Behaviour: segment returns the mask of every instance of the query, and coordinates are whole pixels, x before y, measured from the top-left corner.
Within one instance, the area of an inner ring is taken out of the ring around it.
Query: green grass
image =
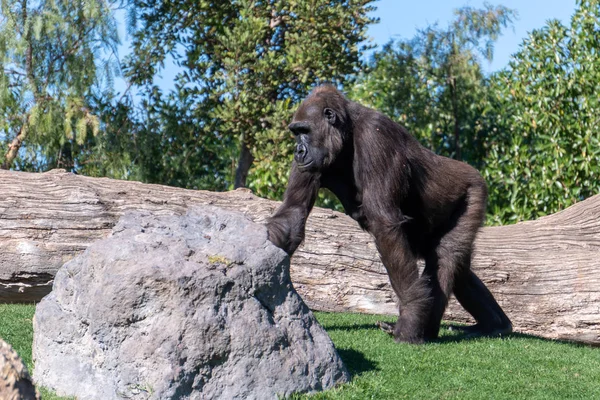
[[[396,343],[386,334],[375,327],[374,323],[380,319],[393,320],[388,317],[348,314],[316,313],[317,318],[327,330],[352,376],[351,382],[330,391],[310,396],[295,396],[300,399],[477,399],[600,399],[600,349],[552,341],[521,335],[512,335],[506,338],[483,338],[472,340],[460,340],[460,336],[444,329],[439,342],[416,346]],[[31,371],[32,320],[34,309],[33,305],[0,305],[0,336],[17,350]],[[57,400],[64,399],[42,390],[43,399]]]
[[[315,313],[318,319],[328,332],[352,376],[351,382],[331,391],[315,395],[311,399],[554,399],[600,399],[600,349],[551,341],[523,335],[514,335],[504,338],[482,338],[471,340],[461,340],[459,335],[443,328],[439,342],[417,346],[396,343],[386,334],[375,327],[374,323],[383,317],[348,314]],[[389,322],[395,321],[386,317]]]
[[[22,358],[31,374],[33,369],[32,354],[33,330],[32,320],[35,310],[35,305],[24,305],[18,304],[14,305],[8,304],[0,304],[0,337],[12,346]],[[43,388],[38,388],[44,400],[66,400],[71,398],[61,397],[57,396],[52,392]]]

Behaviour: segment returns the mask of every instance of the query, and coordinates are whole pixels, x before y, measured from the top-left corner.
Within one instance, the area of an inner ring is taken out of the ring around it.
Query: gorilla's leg
[[[506,332],[511,330],[511,323],[502,311],[487,288],[472,272],[470,268],[473,244],[477,232],[483,221],[485,211],[486,191],[484,186],[473,185],[469,189],[462,205],[456,209],[435,247],[426,257],[426,265],[423,276],[430,284],[433,300],[424,336],[429,340],[437,338],[442,317],[446,308],[448,299],[453,291],[461,304],[477,321],[477,330],[486,331],[490,333],[498,331]]]
[[[476,325],[465,329],[469,333],[480,335],[491,335],[506,334],[512,332],[512,325],[509,319],[498,304],[491,293],[483,283],[472,271],[469,270],[464,273],[455,281],[454,292],[456,298],[459,302],[476,320]]]
[[[432,339],[437,337],[442,317],[449,297],[452,291],[461,305],[478,321],[474,328],[470,329],[473,333],[490,334],[511,332],[512,328],[510,321],[495,300],[489,291],[470,269],[473,244],[476,234],[484,219],[486,196],[486,189],[482,186],[470,186],[463,206],[458,208],[450,221],[449,230],[441,238],[433,254],[428,257],[424,275],[430,278],[434,300],[426,332],[426,338]]]
[[[453,286],[449,286],[449,278],[446,273],[437,274],[440,268],[446,268],[450,267],[444,258],[441,266],[436,255],[431,255],[425,259],[426,263],[423,273],[423,279],[429,284],[432,299],[424,335],[427,341],[437,339],[439,331],[442,317],[446,307],[448,299]]]
[[[376,243],[383,263],[387,270],[391,284],[398,298],[399,306],[399,317],[393,329],[393,334],[397,342],[423,343],[425,328],[431,302],[430,289],[423,278],[419,277],[416,258],[410,246],[402,229],[390,229],[375,235]],[[391,326],[386,323],[380,323],[379,326],[385,331],[390,332]]]
[[[457,225],[454,229],[449,232],[441,239],[434,252],[426,257],[426,264],[423,275],[431,287],[432,303],[425,331],[425,336],[427,340],[432,340],[438,337],[441,321],[447,305],[448,300],[455,287],[455,281],[460,280],[464,270],[469,270],[471,247],[469,243],[464,243],[465,235],[461,232],[462,228]]]

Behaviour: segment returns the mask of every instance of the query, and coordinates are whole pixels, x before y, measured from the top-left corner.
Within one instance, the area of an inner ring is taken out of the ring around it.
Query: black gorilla
[[[386,268],[393,288],[399,300],[399,317],[395,326],[383,326],[399,341],[418,343],[437,338],[441,320],[452,291],[460,303],[478,322],[471,330],[478,334],[511,333],[512,324],[486,287],[470,269],[471,255],[475,236],[484,219],[487,191],[485,183],[477,170],[464,163],[437,155],[423,147],[402,127],[380,113],[348,100],[335,87],[326,85],[316,88],[300,106],[289,126],[297,141],[289,182],[282,205],[267,223],[270,241],[291,255],[303,240],[306,219],[313,206],[320,187],[328,188],[339,198],[346,212],[374,237],[382,261]],[[424,258],[426,265],[423,274],[418,276],[417,258]]]

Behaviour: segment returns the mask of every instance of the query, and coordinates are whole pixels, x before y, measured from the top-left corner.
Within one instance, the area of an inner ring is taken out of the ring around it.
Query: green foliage
[[[141,180],[140,167],[138,163],[140,147],[136,141],[136,133],[143,127],[135,120],[134,109],[131,97],[125,96],[118,100],[113,98],[111,93],[103,93],[99,95],[88,96],[88,104],[94,115],[98,116],[100,133],[95,136],[88,136],[85,141],[75,149],[74,162],[76,171],[87,176],[110,177],[117,179],[128,179]]]
[[[210,171],[211,177],[226,187],[246,186],[246,174],[250,173],[248,186],[261,196],[277,199],[282,194],[289,168],[292,141],[286,127],[295,106],[314,84],[327,81],[340,84],[360,66],[359,58],[365,47],[358,44],[365,39],[366,26],[374,20],[367,16],[372,0],[346,1],[315,0],[227,1],[198,1],[192,0],[177,2],[134,0],[132,4],[135,37],[132,56],[128,61],[128,74],[135,83],[148,86],[169,54],[183,70],[177,77],[177,86],[170,104],[180,110],[166,106],[155,97],[150,98],[147,106],[159,113],[161,119],[187,120],[194,128],[196,145],[217,149],[224,164]],[[166,156],[169,148],[158,146],[157,156],[161,166],[175,175],[195,164],[201,164],[204,152],[193,153],[183,161]],[[180,136],[189,134],[159,123],[155,129],[146,131],[147,136],[163,136],[165,147],[181,141]],[[149,179],[159,181],[165,178],[154,175]]]
[[[225,179],[231,168],[231,161],[234,145],[233,138],[222,135],[214,129],[214,122],[207,114],[210,110],[196,108],[191,97],[181,90],[165,96],[157,86],[151,86],[146,90],[146,95],[139,108],[141,112],[136,117],[138,123],[134,139],[135,163],[138,168],[139,179],[145,182],[163,184],[194,189],[222,190],[228,186]]]
[[[598,33],[600,29],[600,2],[596,0],[579,0],[569,28],[556,21],[551,21],[543,28],[532,32],[512,59],[508,68],[492,78],[489,104],[494,111],[488,115],[487,125],[494,131],[488,142],[488,155],[484,173],[490,188],[490,216],[495,224],[531,219],[558,211],[580,200],[598,193],[600,186],[600,142],[598,131],[600,124],[600,42]]]
[[[252,150],[255,155],[248,186],[256,194],[261,197],[275,199],[281,199],[288,179],[291,161],[293,157],[293,140],[287,129],[287,124],[291,118],[291,99],[276,102],[268,126],[272,128],[257,132],[255,136],[255,145]]]
[[[483,142],[487,133],[481,123],[481,116],[487,111],[483,101],[486,91],[486,82],[481,70],[480,57],[492,60],[493,44],[503,28],[511,24],[516,12],[505,7],[487,5],[482,9],[467,7],[455,10],[456,19],[445,29],[434,25],[422,30],[412,39],[388,43],[382,50],[374,54],[365,73],[360,74],[350,96],[362,103],[374,107],[403,125],[427,147],[439,154],[464,160],[476,166],[481,165],[483,154]]]
[[[102,75],[108,84],[112,84],[113,63],[107,57],[104,63],[99,62],[106,54],[114,52],[118,41],[115,23],[109,3],[105,0],[72,1],[68,0],[1,0],[0,5],[0,119],[1,162],[3,168],[11,168],[16,161],[16,169],[44,169],[51,166],[74,167],[74,155],[89,137],[96,136],[100,130],[100,119],[90,108],[87,99],[93,88],[98,87]]]
[[[115,54],[118,38],[113,13],[121,0],[70,1],[66,0],[0,0],[0,167],[38,171],[61,166],[87,175],[139,180],[189,188],[220,190],[246,185],[263,198],[281,199],[292,158],[293,141],[286,127],[297,104],[316,83],[329,82],[349,88],[351,98],[378,109],[407,127],[423,144],[439,154],[463,160],[481,169],[490,189],[488,223],[507,223],[546,215],[599,192],[598,96],[600,81],[600,0],[579,0],[570,27],[553,20],[528,36],[506,70],[485,78],[480,61],[492,59],[494,42],[502,30],[511,24],[516,12],[505,7],[461,8],[448,27],[429,26],[410,40],[391,42],[375,54],[362,72],[360,57],[369,46],[363,46],[373,0],[199,1],[130,0],[129,22],[135,45],[125,71],[133,83],[142,87],[141,101],[134,102],[130,93],[114,94],[113,77],[120,72]],[[169,55],[180,68],[174,91],[164,95],[153,80],[163,68]],[[319,205],[341,208],[330,193],[320,193]]]
[[[482,75],[478,55],[491,60],[493,43],[502,28],[511,22],[515,13],[505,8],[488,6],[482,10],[466,8],[457,11],[457,20],[444,31],[434,26],[421,31],[414,39],[390,43],[374,56],[369,65],[369,70],[361,75],[352,91],[353,97],[382,111],[404,125],[427,146],[439,154],[462,159],[481,169],[489,185],[488,223],[498,224],[530,219],[559,211],[577,201],[598,193],[600,168],[597,161],[600,155],[598,95],[600,88],[600,41],[597,34],[600,29],[600,3],[596,0],[578,0],[578,7],[569,28],[556,21],[551,21],[542,29],[532,32],[512,59],[507,69],[488,78]]]

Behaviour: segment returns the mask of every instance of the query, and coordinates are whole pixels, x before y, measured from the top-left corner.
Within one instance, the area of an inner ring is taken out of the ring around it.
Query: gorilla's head
[[[296,139],[296,148],[294,154],[294,159],[298,168],[303,171],[309,171],[313,172],[325,170],[335,162],[336,158],[341,152],[351,132],[347,109],[348,101],[334,86],[326,85],[315,88],[312,92],[302,103],[297,110],[289,127]]]

